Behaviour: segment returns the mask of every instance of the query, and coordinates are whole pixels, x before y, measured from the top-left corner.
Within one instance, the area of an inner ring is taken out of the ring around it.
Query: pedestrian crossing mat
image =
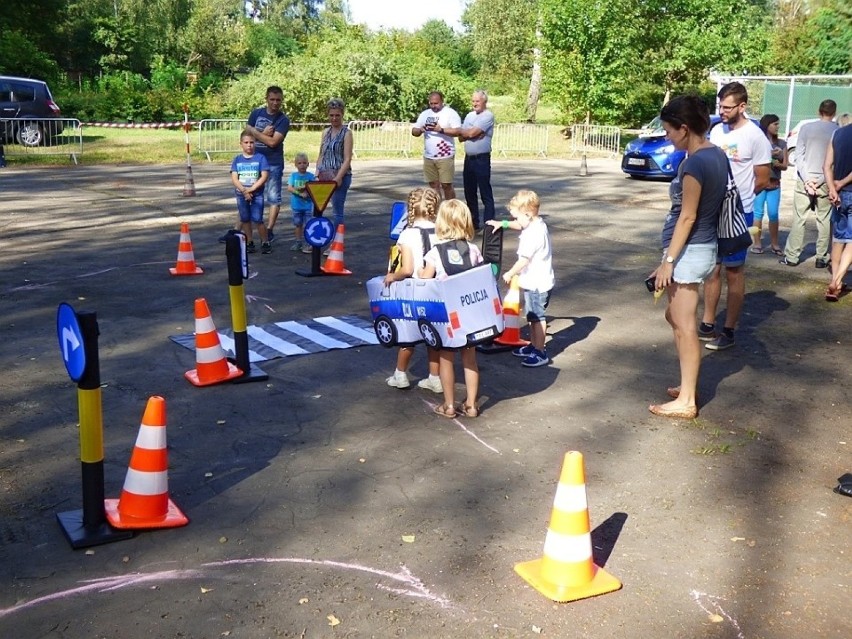
[[[305,321],[286,321],[256,326],[252,325],[247,327],[249,355],[250,362],[260,362],[282,357],[323,352],[334,349],[345,349],[359,346],[379,344],[371,321],[355,316],[342,316],[338,317],[324,316]],[[228,357],[235,357],[233,331],[229,329],[217,330],[221,346]],[[195,334],[187,334],[168,337],[179,345],[191,350],[195,349]]]

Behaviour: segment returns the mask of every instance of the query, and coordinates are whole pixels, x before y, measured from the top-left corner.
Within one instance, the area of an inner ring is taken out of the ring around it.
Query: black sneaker
[[[711,326],[707,329],[702,322],[699,326],[697,331],[699,340],[702,341],[709,341],[713,340],[717,338],[717,334],[715,331],[715,327]]]
[[[790,260],[785,256],[778,261],[779,263],[780,264],[792,267],[795,267],[799,265],[799,262]]]
[[[270,243],[268,240],[267,242],[263,242],[261,245],[261,253],[264,254],[269,254],[272,252],[272,248]]]
[[[275,235],[272,229],[267,229],[268,242],[271,243],[275,240]]]
[[[715,339],[705,344],[705,349],[716,351],[725,350],[734,346],[735,344],[735,340],[733,334],[730,334],[723,332]]]
[[[829,262],[827,260],[819,258],[815,260],[815,268],[820,269],[824,269],[828,267],[829,266]]]
[[[256,247],[255,243],[252,241],[247,243],[247,253],[256,253]]]

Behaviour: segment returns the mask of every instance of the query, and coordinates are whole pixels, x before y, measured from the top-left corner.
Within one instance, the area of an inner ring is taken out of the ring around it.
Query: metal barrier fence
[[[212,161],[212,154],[224,154],[235,155],[240,152],[239,139],[239,134],[246,126],[246,119],[206,119],[198,122],[198,142],[197,151],[204,154],[208,161]],[[323,123],[291,123],[285,143],[285,155],[289,159],[298,152],[306,152],[312,164],[316,158],[315,154],[320,146],[322,130],[329,125]]]
[[[68,155],[77,165],[77,156],[82,154],[83,139],[82,126],[79,120],[67,118],[41,118],[27,117],[25,118],[0,118],[0,144],[4,144],[4,152],[5,156]]]
[[[523,124],[497,124],[494,129],[494,133],[492,141],[492,152],[497,155],[505,157],[510,153],[531,153],[537,156],[546,157],[549,131],[547,125]]]
[[[582,155],[603,155],[613,159],[621,155],[620,140],[621,128],[614,126],[575,124],[570,127],[570,157],[576,157]]]
[[[408,159],[413,153],[420,154],[420,142],[415,150],[415,139],[411,134],[412,123],[385,121],[351,121],[348,125],[353,134],[353,157],[373,156],[388,157],[399,155]],[[521,124],[497,124],[495,128],[492,145],[494,154],[505,157],[509,154],[531,154],[546,158],[549,132],[547,125]],[[198,122],[198,152],[203,153],[210,162],[214,154],[235,154],[240,152],[238,134],[245,126],[245,120],[225,119],[207,119]],[[320,123],[292,123],[285,143],[288,159],[298,151],[307,151],[312,162],[314,158],[312,154],[319,149],[321,138],[321,131],[328,125]],[[458,144],[459,155],[463,155],[463,145]]]
[[[375,153],[386,157],[390,155],[401,155],[407,158],[411,155],[413,137],[411,133],[412,123],[381,121],[351,121],[348,126],[353,133],[353,155],[357,157]]]

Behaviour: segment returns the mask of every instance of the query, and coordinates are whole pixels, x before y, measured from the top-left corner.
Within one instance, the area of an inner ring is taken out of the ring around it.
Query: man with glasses
[[[768,186],[771,173],[771,145],[761,129],[745,115],[748,97],[746,88],[740,82],[732,82],[723,86],[718,93],[720,122],[711,129],[710,141],[724,151],[728,157],[734,180],[741,196],[747,224],[752,227],[754,196]],[[729,256],[718,256],[716,268],[704,286],[704,311],[702,321],[698,329],[699,339],[706,341],[705,348],[712,350],[723,350],[734,346],[734,330],[738,322],[745,296],[745,278],[744,267],[747,249]],[[717,333],[715,329],[716,312],[721,295],[721,270],[724,265],[727,285],[726,314],[722,332]]]

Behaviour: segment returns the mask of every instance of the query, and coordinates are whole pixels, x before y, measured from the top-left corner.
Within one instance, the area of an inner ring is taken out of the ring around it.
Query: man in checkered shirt
[[[457,130],[462,126],[459,114],[453,109],[444,105],[444,95],[438,91],[434,91],[429,94],[429,107],[420,114],[412,129],[412,135],[416,137],[424,135],[424,176],[429,185],[443,195],[444,200],[456,198],[453,186],[455,153],[455,140],[453,136],[444,132],[446,130]]]

